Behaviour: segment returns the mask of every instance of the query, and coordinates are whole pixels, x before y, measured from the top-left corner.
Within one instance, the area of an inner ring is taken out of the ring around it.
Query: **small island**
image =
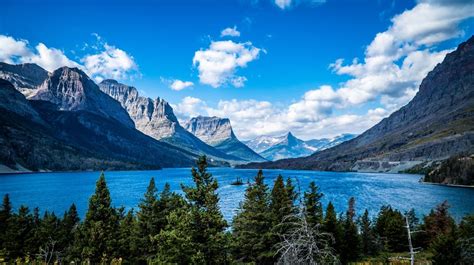
[[[231,182],[231,185],[238,186],[240,186],[244,184],[241,178],[239,177],[237,177],[235,181]]]

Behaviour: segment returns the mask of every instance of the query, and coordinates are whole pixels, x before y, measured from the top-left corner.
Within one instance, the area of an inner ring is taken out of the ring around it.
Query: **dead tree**
[[[277,246],[277,253],[280,257],[277,264],[303,264],[308,265],[331,264],[339,264],[338,260],[330,244],[334,242],[333,235],[319,231],[319,225],[312,227],[308,224],[304,214],[292,215],[287,217],[284,224],[290,226],[288,232],[281,236],[282,240]]]

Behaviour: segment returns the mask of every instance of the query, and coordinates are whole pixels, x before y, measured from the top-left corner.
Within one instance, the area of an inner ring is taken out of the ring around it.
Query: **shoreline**
[[[474,185],[470,185],[452,184],[438,183],[430,182],[420,181],[420,183],[430,185],[435,185],[448,187],[459,188],[465,188],[474,189]]]

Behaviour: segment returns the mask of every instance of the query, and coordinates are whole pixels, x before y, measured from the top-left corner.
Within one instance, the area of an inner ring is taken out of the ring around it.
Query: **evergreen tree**
[[[366,209],[363,215],[360,219],[359,224],[360,222],[361,240],[361,250],[363,255],[366,256],[374,255],[377,251],[376,238],[373,230],[372,223],[369,217],[369,213],[367,209]]]
[[[422,228],[424,232],[422,236],[423,236],[423,246],[427,246],[437,237],[443,234],[449,234],[455,227],[455,223],[454,219],[450,216],[449,211],[449,206],[446,200],[445,202],[437,206],[435,210],[431,210],[430,214],[424,217],[424,224]]]
[[[75,239],[75,235],[80,225],[80,220],[75,204],[73,203],[68,210],[64,214],[63,218],[61,222],[60,243],[64,248],[64,258],[68,261],[73,261],[73,244]]]
[[[5,194],[3,198],[3,202],[2,205],[0,209],[0,251],[5,252],[6,252],[7,245],[7,241],[8,239],[6,235],[8,230],[8,228],[12,214],[11,209],[12,211],[12,206],[9,198],[9,194]]]
[[[182,245],[173,247],[173,249],[165,249],[160,247],[158,260],[163,263],[176,263],[175,259],[181,259],[189,258],[191,263],[217,264],[221,264],[227,261],[226,237],[224,231],[227,225],[221,213],[218,205],[219,199],[216,191],[218,188],[218,183],[207,170],[207,161],[205,156],[198,158],[197,169],[193,167],[191,171],[193,176],[194,186],[182,186],[188,203],[187,211],[175,211],[175,215],[170,216],[169,222],[174,226],[169,225],[157,238],[159,242],[165,245],[173,245],[166,242],[178,240]],[[176,234],[184,237],[177,239]],[[191,251],[190,255],[183,255]],[[185,246],[190,248],[184,251]],[[172,251],[181,253],[173,254]]]
[[[442,265],[449,264],[473,264],[471,263],[466,263],[462,262],[462,250],[455,231],[453,229],[446,233],[441,234],[437,237],[431,242],[430,249],[433,254],[432,260],[433,264],[438,265],[438,264]]]
[[[156,254],[156,249],[152,242],[152,238],[158,234],[163,227],[159,222],[161,217],[158,211],[158,205],[157,190],[155,184],[154,178],[151,178],[149,184],[142,200],[139,205],[139,210],[137,214],[137,219],[138,235],[140,256],[148,258]]]
[[[10,216],[6,233],[5,249],[11,259],[21,258],[36,254],[37,253],[29,253],[30,249],[29,240],[33,235],[34,231],[32,230],[33,224],[33,217],[30,213],[28,207],[22,205],[19,209],[17,214]]]
[[[242,262],[253,262],[259,264],[267,264],[273,262],[273,255],[271,242],[269,244],[270,231],[272,224],[272,218],[270,212],[270,204],[269,200],[268,187],[264,182],[263,172],[259,170],[253,183],[246,189],[244,202],[241,203],[240,210],[234,218],[233,223],[233,252],[236,260]]]
[[[375,224],[375,230],[378,235],[384,240],[384,246],[386,251],[393,252],[401,252],[407,250],[407,241],[406,222],[404,216],[397,210],[392,209],[391,206],[382,206]]]
[[[117,232],[119,231],[118,216],[115,209],[111,205],[111,200],[109,191],[107,187],[104,174],[102,172],[96,184],[95,194],[90,197],[89,206],[83,226],[82,236],[82,249],[81,253],[83,261],[87,259],[92,263],[106,262],[111,260],[113,258],[113,253],[117,246]]]
[[[319,192],[318,187],[313,180],[309,186],[309,191],[304,193],[304,207],[305,211],[306,219],[309,225],[314,228],[314,227],[323,223],[323,210],[321,200],[323,194]]]
[[[348,204],[348,210],[347,210],[344,222],[344,233],[342,245],[341,256],[341,263],[345,264],[351,261],[356,261],[359,257],[360,240],[359,238],[357,226],[354,221],[355,215],[355,198],[351,197]]]
[[[323,224],[323,231],[332,235],[334,240],[332,247],[337,251],[335,252],[340,253],[342,240],[342,229],[338,220],[336,212],[332,202],[329,202],[329,203],[326,209],[326,213]]]
[[[133,213],[133,209],[124,214],[120,214],[121,217],[119,223],[118,251],[117,256],[122,258],[126,261],[132,263],[136,263],[139,261],[138,257],[143,254],[138,252],[140,246],[138,245],[137,226],[137,221]]]

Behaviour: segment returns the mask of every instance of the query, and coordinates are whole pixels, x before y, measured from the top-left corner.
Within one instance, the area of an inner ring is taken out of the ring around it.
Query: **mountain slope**
[[[88,170],[93,169],[97,170],[110,169],[133,169],[144,168],[143,164],[122,160],[88,151],[83,148],[73,146],[53,136],[58,131],[45,122],[38,111],[33,108],[28,100],[19,92],[14,87],[10,82],[0,79],[0,112],[0,164],[5,171],[5,166],[13,171],[16,170],[24,171],[31,170],[35,171],[40,170],[56,170],[60,171],[71,170]],[[150,168],[159,168],[158,165],[149,165]]]
[[[103,80],[99,86],[102,91],[118,101],[129,114],[135,123],[136,128],[140,131],[158,140],[166,142],[173,145],[187,150],[196,154],[205,154],[217,160],[239,160],[239,158],[228,155],[208,145],[186,130],[180,125],[178,120],[174,114],[171,106],[164,100],[160,98],[153,100],[151,98],[141,97],[136,88],[119,83],[114,80]]]
[[[447,55],[443,62],[435,67],[422,82],[418,92],[412,101],[359,136],[354,139],[334,147],[303,158],[282,160],[271,163],[250,164],[245,167],[309,169],[326,170],[337,170],[388,171],[404,164],[411,165],[424,161],[438,160],[461,153],[474,153],[474,35],[466,42],[458,46],[457,50]]]
[[[247,146],[238,140],[233,131],[229,119],[216,117],[207,117],[199,116],[193,118],[184,125],[184,128],[206,143],[225,153],[249,162],[256,161],[254,162],[264,161],[266,160]]]
[[[77,68],[61,67],[53,72],[27,99],[48,101],[53,103],[57,106],[59,110],[74,111],[88,111],[107,118],[112,118],[118,121],[124,125],[131,128],[135,127],[133,122],[126,111],[122,108],[120,104],[100,90],[98,86],[83,72]]]
[[[32,94],[37,87],[42,84],[44,80],[48,79],[48,72],[39,66],[35,64],[25,63],[26,64],[13,65],[1,62],[0,63],[0,78],[8,81],[13,84],[15,88],[26,96]]]

